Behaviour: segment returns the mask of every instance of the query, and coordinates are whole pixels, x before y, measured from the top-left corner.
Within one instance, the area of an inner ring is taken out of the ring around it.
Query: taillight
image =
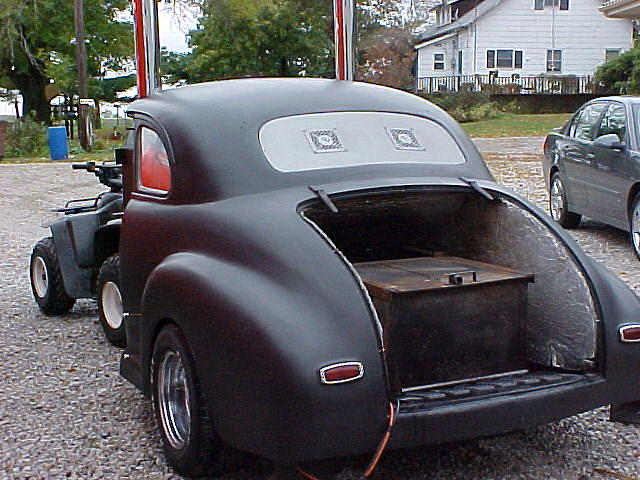
[[[628,324],[630,325],[625,325],[619,328],[620,338],[621,341],[627,343],[640,342],[640,324]]]
[[[344,362],[330,365],[320,368],[320,374],[321,382],[325,384],[338,384],[356,380],[360,378],[364,375],[364,368],[361,362]]]

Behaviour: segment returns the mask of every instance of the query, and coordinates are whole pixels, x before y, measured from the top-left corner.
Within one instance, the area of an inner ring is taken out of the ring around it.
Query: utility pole
[[[90,111],[90,106],[82,104],[82,99],[88,98],[87,54],[86,51],[84,17],[84,0],[74,0],[74,11],[76,42],[76,59],[78,78],[79,97],[80,101],[78,105],[78,138],[83,149],[89,151],[92,141],[91,135],[92,133]]]

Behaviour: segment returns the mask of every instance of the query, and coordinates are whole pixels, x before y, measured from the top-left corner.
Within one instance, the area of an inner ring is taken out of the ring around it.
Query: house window
[[[523,52],[519,50],[508,50],[487,50],[487,68],[522,68],[523,64]]]
[[[546,7],[559,7],[560,10],[569,10],[569,0],[534,0],[534,10],[542,10]]]
[[[560,72],[562,69],[562,50],[547,50],[547,59],[546,72]]]
[[[495,68],[495,50],[487,50],[487,68]]]
[[[445,62],[444,55],[443,53],[435,53],[434,56],[434,70],[444,70],[445,66]]]
[[[606,49],[605,52],[605,62],[608,62],[619,56],[621,53],[621,49]]]

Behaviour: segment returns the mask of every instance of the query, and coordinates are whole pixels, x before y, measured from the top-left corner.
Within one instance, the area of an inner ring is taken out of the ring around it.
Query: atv
[[[69,311],[79,298],[97,298],[100,321],[109,342],[120,347],[126,346],[125,330],[123,325],[122,304],[119,283],[119,257],[118,253],[120,224],[123,213],[122,176],[122,166],[113,162],[101,163],[88,162],[71,166],[75,170],[83,170],[95,174],[99,181],[110,189],[95,197],[69,200],[64,207],[52,210],[64,216],[44,226],[51,230],[51,235],[42,239],[34,246],[30,263],[30,276],[33,295],[42,312],[47,315],[61,315]]]

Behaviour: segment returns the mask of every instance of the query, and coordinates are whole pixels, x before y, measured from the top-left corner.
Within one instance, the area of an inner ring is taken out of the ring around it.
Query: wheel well
[[[556,172],[559,172],[559,168],[555,165],[551,167],[549,175],[549,182],[551,182],[551,180]]]
[[[632,204],[635,198],[640,191],[640,182],[639,182],[635,184],[634,184],[631,189],[630,188],[629,195],[627,201],[627,210],[628,218],[633,205]]]

